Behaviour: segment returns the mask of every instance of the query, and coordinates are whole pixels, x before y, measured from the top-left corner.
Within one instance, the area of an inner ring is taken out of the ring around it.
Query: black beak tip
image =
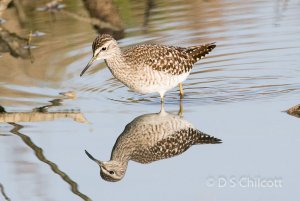
[[[86,66],[82,71],[80,74],[80,77],[82,77],[84,73],[88,70],[95,60],[96,60],[95,57],[92,57],[91,59]]]
[[[86,154],[91,160],[96,161],[96,160],[86,149],[85,152]]]

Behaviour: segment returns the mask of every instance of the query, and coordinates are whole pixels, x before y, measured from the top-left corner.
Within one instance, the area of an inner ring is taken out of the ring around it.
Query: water
[[[132,45],[148,42],[185,46],[216,41],[217,47],[209,56],[194,66],[192,73],[184,84],[183,118],[199,130],[222,139],[223,143],[216,145],[195,145],[181,155],[168,159],[146,164],[130,162],[125,177],[118,183],[108,183],[99,177],[99,168],[84,153],[85,149],[101,160],[108,160],[117,137],[121,134],[127,124],[140,115],[159,112],[160,106],[158,94],[142,95],[134,93],[113,78],[103,62],[98,62],[81,79],[79,75],[91,56],[91,44],[96,34],[91,25],[72,18],[58,11],[54,17],[48,13],[36,11],[36,7],[43,6],[45,2],[37,2],[25,5],[25,10],[30,20],[26,24],[20,25],[12,8],[5,13],[6,22],[2,25],[12,32],[25,35],[31,31],[38,31],[46,34],[33,37],[32,43],[36,48],[32,49],[33,61],[14,58],[7,53],[0,56],[0,104],[10,116],[0,116],[0,174],[1,200],[60,200],[154,200],[162,197],[166,200],[272,200],[298,200],[297,194],[300,164],[296,158],[299,151],[299,119],[281,112],[299,103],[300,75],[299,65],[300,41],[300,2],[296,0],[284,1],[198,1],[154,1],[149,10],[145,1],[116,2],[120,7],[119,11],[125,25],[125,38],[119,40],[120,45],[125,48]],[[177,114],[179,107],[178,89],[174,89],[166,95],[165,110],[173,114]],[[86,13],[80,1],[64,1],[67,10],[79,13]],[[72,91],[71,96],[59,94]],[[47,110],[47,113],[35,113]],[[14,119],[14,123],[5,123]]]

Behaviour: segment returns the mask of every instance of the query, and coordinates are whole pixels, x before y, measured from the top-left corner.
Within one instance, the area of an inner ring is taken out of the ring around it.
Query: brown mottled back
[[[194,46],[185,48],[172,46],[168,46],[148,44],[136,46],[125,50],[124,55],[128,64],[133,66],[138,64],[143,63],[148,66],[155,70],[165,72],[169,74],[176,75],[181,75],[179,74],[190,72],[192,68],[194,63],[201,59],[217,46],[213,43],[200,46]],[[132,55],[137,55],[133,58]]]
[[[149,157],[144,157],[139,161],[137,162],[145,163],[149,163],[158,160],[169,158],[183,153],[184,152],[193,145],[198,144],[217,144],[222,143],[221,140],[212,136],[205,134],[198,130],[193,128],[189,128],[187,129],[183,129],[174,133],[174,134],[169,136],[166,138],[162,140],[157,142],[156,145],[150,148],[149,151],[152,154],[147,156]]]

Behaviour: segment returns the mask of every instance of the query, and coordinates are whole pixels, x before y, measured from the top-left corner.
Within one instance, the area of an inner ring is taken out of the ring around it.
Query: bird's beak
[[[102,166],[103,164],[103,162],[94,158],[92,155],[85,150],[86,155],[92,160],[96,162],[99,166]]]
[[[82,72],[81,71],[80,78],[85,72],[85,71],[89,70],[88,69],[93,63],[96,59],[96,57],[92,57]]]

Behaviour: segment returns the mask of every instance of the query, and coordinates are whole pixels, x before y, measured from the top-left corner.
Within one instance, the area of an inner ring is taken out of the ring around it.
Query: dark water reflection
[[[130,167],[126,171],[126,178],[114,184],[99,180],[98,169],[84,153],[85,148],[102,159],[107,158],[118,135],[131,120],[143,114],[152,114],[160,109],[160,101],[157,94],[143,95],[134,93],[114,79],[104,63],[100,62],[81,79],[79,74],[91,56],[91,43],[97,34],[90,23],[79,20],[66,13],[88,16],[81,1],[65,0],[63,10],[51,14],[47,12],[37,12],[36,8],[46,5],[46,1],[23,1],[26,19],[19,20],[17,12],[13,6],[0,16],[6,20],[0,27],[0,31],[4,30],[26,39],[29,33],[33,33],[31,45],[37,47],[30,49],[34,60],[13,57],[8,53],[7,44],[0,56],[0,167],[1,199],[20,200],[80,200],[85,199],[100,200],[150,200],[161,199],[162,194],[166,200],[275,200],[297,200],[300,163],[296,160],[299,149],[299,119],[281,112],[299,103],[300,75],[299,65],[300,41],[300,5],[298,0],[253,1],[227,1],[223,0],[211,1],[183,1],[179,0],[165,1],[115,1],[121,18],[124,24],[124,38],[117,40],[123,48],[146,42],[186,46],[216,41],[217,47],[209,56],[198,63],[184,84],[185,96],[183,100],[184,112],[184,121],[189,122],[206,133],[213,134],[225,142],[217,146],[194,146],[181,155],[145,165],[130,162]],[[246,175],[250,178],[274,179],[279,177],[283,182],[282,188],[258,188],[235,186],[218,187],[218,178],[239,178]],[[179,101],[178,92],[176,88],[166,95],[166,110],[173,114],[177,113]],[[67,94],[59,94],[70,90],[77,94],[76,98]],[[208,179],[214,179],[214,183],[207,183]],[[29,49],[20,49],[26,53]]]
[[[10,123],[31,122],[52,121],[56,120],[57,119],[68,118],[80,123],[86,123],[88,122],[80,111],[76,111],[70,110],[53,112],[48,110],[53,107],[61,106],[63,103],[63,99],[56,99],[49,101],[51,104],[32,109],[32,111],[30,112],[7,112],[4,107],[0,105],[0,123]]]
[[[6,195],[4,187],[0,182],[0,190],[2,195],[5,200],[10,201],[11,199]]]
[[[297,105],[296,105],[288,109],[286,112],[290,115],[300,118],[300,104],[299,104]]]
[[[74,181],[53,162],[47,158],[43,152],[43,149],[35,144],[26,134],[20,133],[23,126],[17,123],[24,122],[33,122],[52,121],[63,118],[68,118],[72,119],[77,122],[82,123],[87,123],[87,121],[81,112],[71,111],[49,112],[48,110],[53,107],[61,106],[63,103],[63,98],[70,98],[75,96],[72,92],[68,92],[64,93],[60,93],[66,96],[60,99],[56,99],[49,101],[51,104],[35,108],[30,112],[7,112],[4,107],[0,106],[0,123],[6,123],[10,124],[14,128],[9,132],[21,138],[25,145],[32,149],[38,159],[39,160],[49,165],[51,169],[54,173],[59,175],[65,182],[69,184],[72,192],[77,195],[84,200],[91,200],[89,197],[82,193],[78,189],[78,184]],[[1,184],[1,191],[3,195],[6,200],[10,200],[5,194],[4,190]]]
[[[15,123],[9,123],[14,127],[10,132],[20,137],[25,144],[31,149],[33,150],[35,155],[40,161],[45,163],[50,166],[51,169],[54,173],[59,175],[64,181],[70,185],[71,192],[77,195],[81,198],[86,201],[91,200],[89,197],[82,193],[78,190],[78,184],[74,181],[53,162],[47,159],[47,158],[43,152],[43,149],[38,146],[27,136],[21,133],[20,130],[24,127],[20,125]]]

